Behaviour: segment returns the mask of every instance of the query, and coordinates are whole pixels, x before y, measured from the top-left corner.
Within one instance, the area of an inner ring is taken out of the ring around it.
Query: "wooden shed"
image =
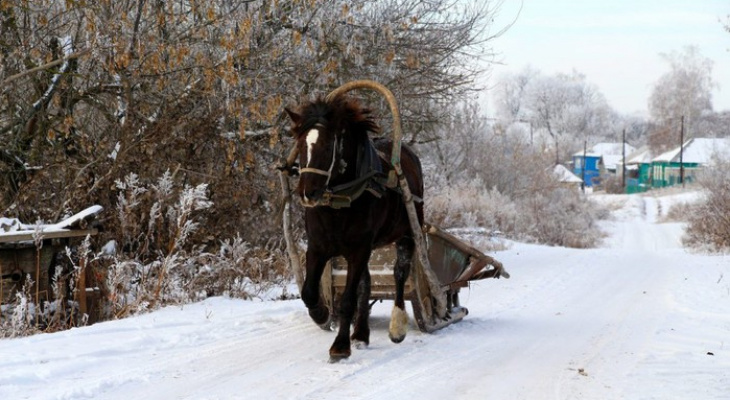
[[[569,169],[562,165],[558,164],[553,169],[553,174],[563,187],[573,189],[580,190],[583,184],[583,180],[570,171]]]
[[[0,304],[10,304],[14,302],[17,294],[28,280],[33,283],[28,289],[34,302],[41,305],[54,299],[56,295],[52,289],[52,278],[56,263],[56,256],[64,253],[67,247],[78,243],[88,235],[95,235],[97,231],[95,218],[102,210],[102,206],[92,206],[81,212],[56,224],[41,224],[37,225],[25,224],[16,219],[0,218]],[[83,265],[82,272],[79,276],[79,281],[75,283],[77,290],[73,297],[79,304],[80,312],[85,313],[88,306],[87,294],[84,276]]]

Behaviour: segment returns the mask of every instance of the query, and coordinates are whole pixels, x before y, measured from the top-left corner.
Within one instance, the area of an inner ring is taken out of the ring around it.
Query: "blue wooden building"
[[[590,152],[584,153],[580,152],[573,155],[573,174],[583,179],[587,187],[591,187],[600,184],[601,172],[603,168],[602,164],[602,155]]]
[[[573,167],[573,173],[579,177],[584,178],[586,187],[591,187],[599,185],[606,174],[614,176],[618,173],[617,167],[622,164],[624,154],[628,155],[636,150],[629,144],[624,143],[622,149],[622,143],[618,143],[599,143],[595,145],[587,153],[579,152],[574,154],[572,159]]]

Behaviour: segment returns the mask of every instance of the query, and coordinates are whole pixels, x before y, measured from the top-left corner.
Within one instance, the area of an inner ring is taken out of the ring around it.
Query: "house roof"
[[[620,155],[603,155],[603,160],[604,166],[608,169],[613,169],[617,167],[617,165],[621,163],[623,159],[623,156],[619,154]]]
[[[606,167],[610,169],[614,167],[621,162],[623,155],[620,141],[619,143],[599,143],[593,146],[590,150],[585,153],[585,157],[592,157],[603,158],[603,162]],[[627,155],[635,151],[635,148],[627,143],[625,143],[625,149]],[[580,151],[573,154],[573,156],[581,157],[584,155],[583,151]]]
[[[583,183],[582,179],[577,176],[570,171],[564,166],[559,164],[554,167],[553,172],[554,174],[560,182],[571,183]]]
[[[682,161],[685,163],[712,164],[713,158],[719,156],[730,157],[730,139],[726,138],[694,138],[685,142],[683,146],[671,150],[660,155],[652,160],[656,162],[680,162],[680,152],[683,148],[683,154],[681,154]]]
[[[620,141],[616,143],[599,143],[593,146],[591,150],[593,153],[600,154],[604,156],[609,155],[621,155],[623,154]],[[626,154],[630,154],[636,150],[635,148],[627,143],[625,143],[625,148]]]
[[[652,151],[647,147],[645,146],[628,155],[627,154],[626,163],[628,165],[635,164],[650,163],[652,160]]]

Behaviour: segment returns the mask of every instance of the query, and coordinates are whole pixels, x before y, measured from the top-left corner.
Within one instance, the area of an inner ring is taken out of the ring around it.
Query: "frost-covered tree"
[[[516,121],[528,122],[531,129],[547,135],[554,155],[555,163],[560,163],[578,143],[589,138],[602,137],[611,129],[614,113],[607,104],[605,98],[595,85],[588,83],[584,75],[574,71],[570,74],[543,75],[537,71],[527,69],[520,73],[503,77],[501,84],[502,90],[498,98],[500,118],[509,123]]]
[[[114,182],[133,172],[143,179],[155,179],[169,169],[176,182],[193,184],[208,183],[215,206],[210,217],[214,229],[241,233],[246,240],[268,242],[279,230],[272,215],[279,195],[269,168],[289,147],[282,108],[325,93],[353,79],[374,79],[388,86],[398,97],[408,140],[432,133],[435,125],[450,111],[444,107],[475,88],[472,83],[488,64],[493,36],[489,30],[496,2],[465,2],[458,0],[288,0],[210,1],[130,0],[124,1],[0,0],[0,165],[0,210],[11,209],[25,220],[54,219],[68,209],[79,209],[95,202],[112,208],[116,196]],[[377,97],[364,93],[369,105],[389,115]],[[214,233],[201,231],[201,236],[214,237]]]
[[[532,80],[540,76],[540,72],[529,65],[516,74],[503,75],[499,81],[497,90],[495,94],[496,102],[496,112],[500,119],[506,124],[510,124],[516,121],[525,121],[529,117],[530,111],[527,107],[527,91]]]
[[[696,133],[704,117],[712,114],[712,91],[717,87],[712,78],[713,61],[703,56],[697,46],[687,46],[681,50],[661,55],[669,65],[670,70],[661,76],[655,84],[649,100],[649,112],[655,127],[650,134],[650,145],[657,151],[665,150],[671,147],[679,146],[680,134],[680,120],[684,117],[685,138]]]
[[[430,178],[425,193],[429,200],[427,209],[429,220],[444,227],[478,226],[487,229],[501,232],[511,238],[574,247],[591,247],[600,239],[594,225],[598,216],[593,206],[575,190],[565,189],[554,175],[551,155],[543,152],[518,135],[509,134],[497,124],[492,126],[475,103],[465,103],[440,135],[449,139],[431,142],[421,147],[425,167]]]

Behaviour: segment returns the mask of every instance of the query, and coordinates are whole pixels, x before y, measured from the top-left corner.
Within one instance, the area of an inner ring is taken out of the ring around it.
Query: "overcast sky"
[[[680,51],[687,45],[697,45],[702,55],[714,61],[713,78],[720,88],[713,93],[713,103],[715,111],[730,110],[730,33],[724,30],[720,20],[725,21],[730,13],[730,0],[523,0],[504,0],[495,24],[495,28],[503,27],[516,18],[514,26],[492,43],[502,65],[495,65],[489,85],[497,84],[497,78],[505,72],[518,72],[528,65],[547,74],[576,71],[585,74],[588,81],[598,86],[612,107],[622,113],[647,112],[647,102],[654,84],[660,76],[668,71],[669,67],[659,54]]]

